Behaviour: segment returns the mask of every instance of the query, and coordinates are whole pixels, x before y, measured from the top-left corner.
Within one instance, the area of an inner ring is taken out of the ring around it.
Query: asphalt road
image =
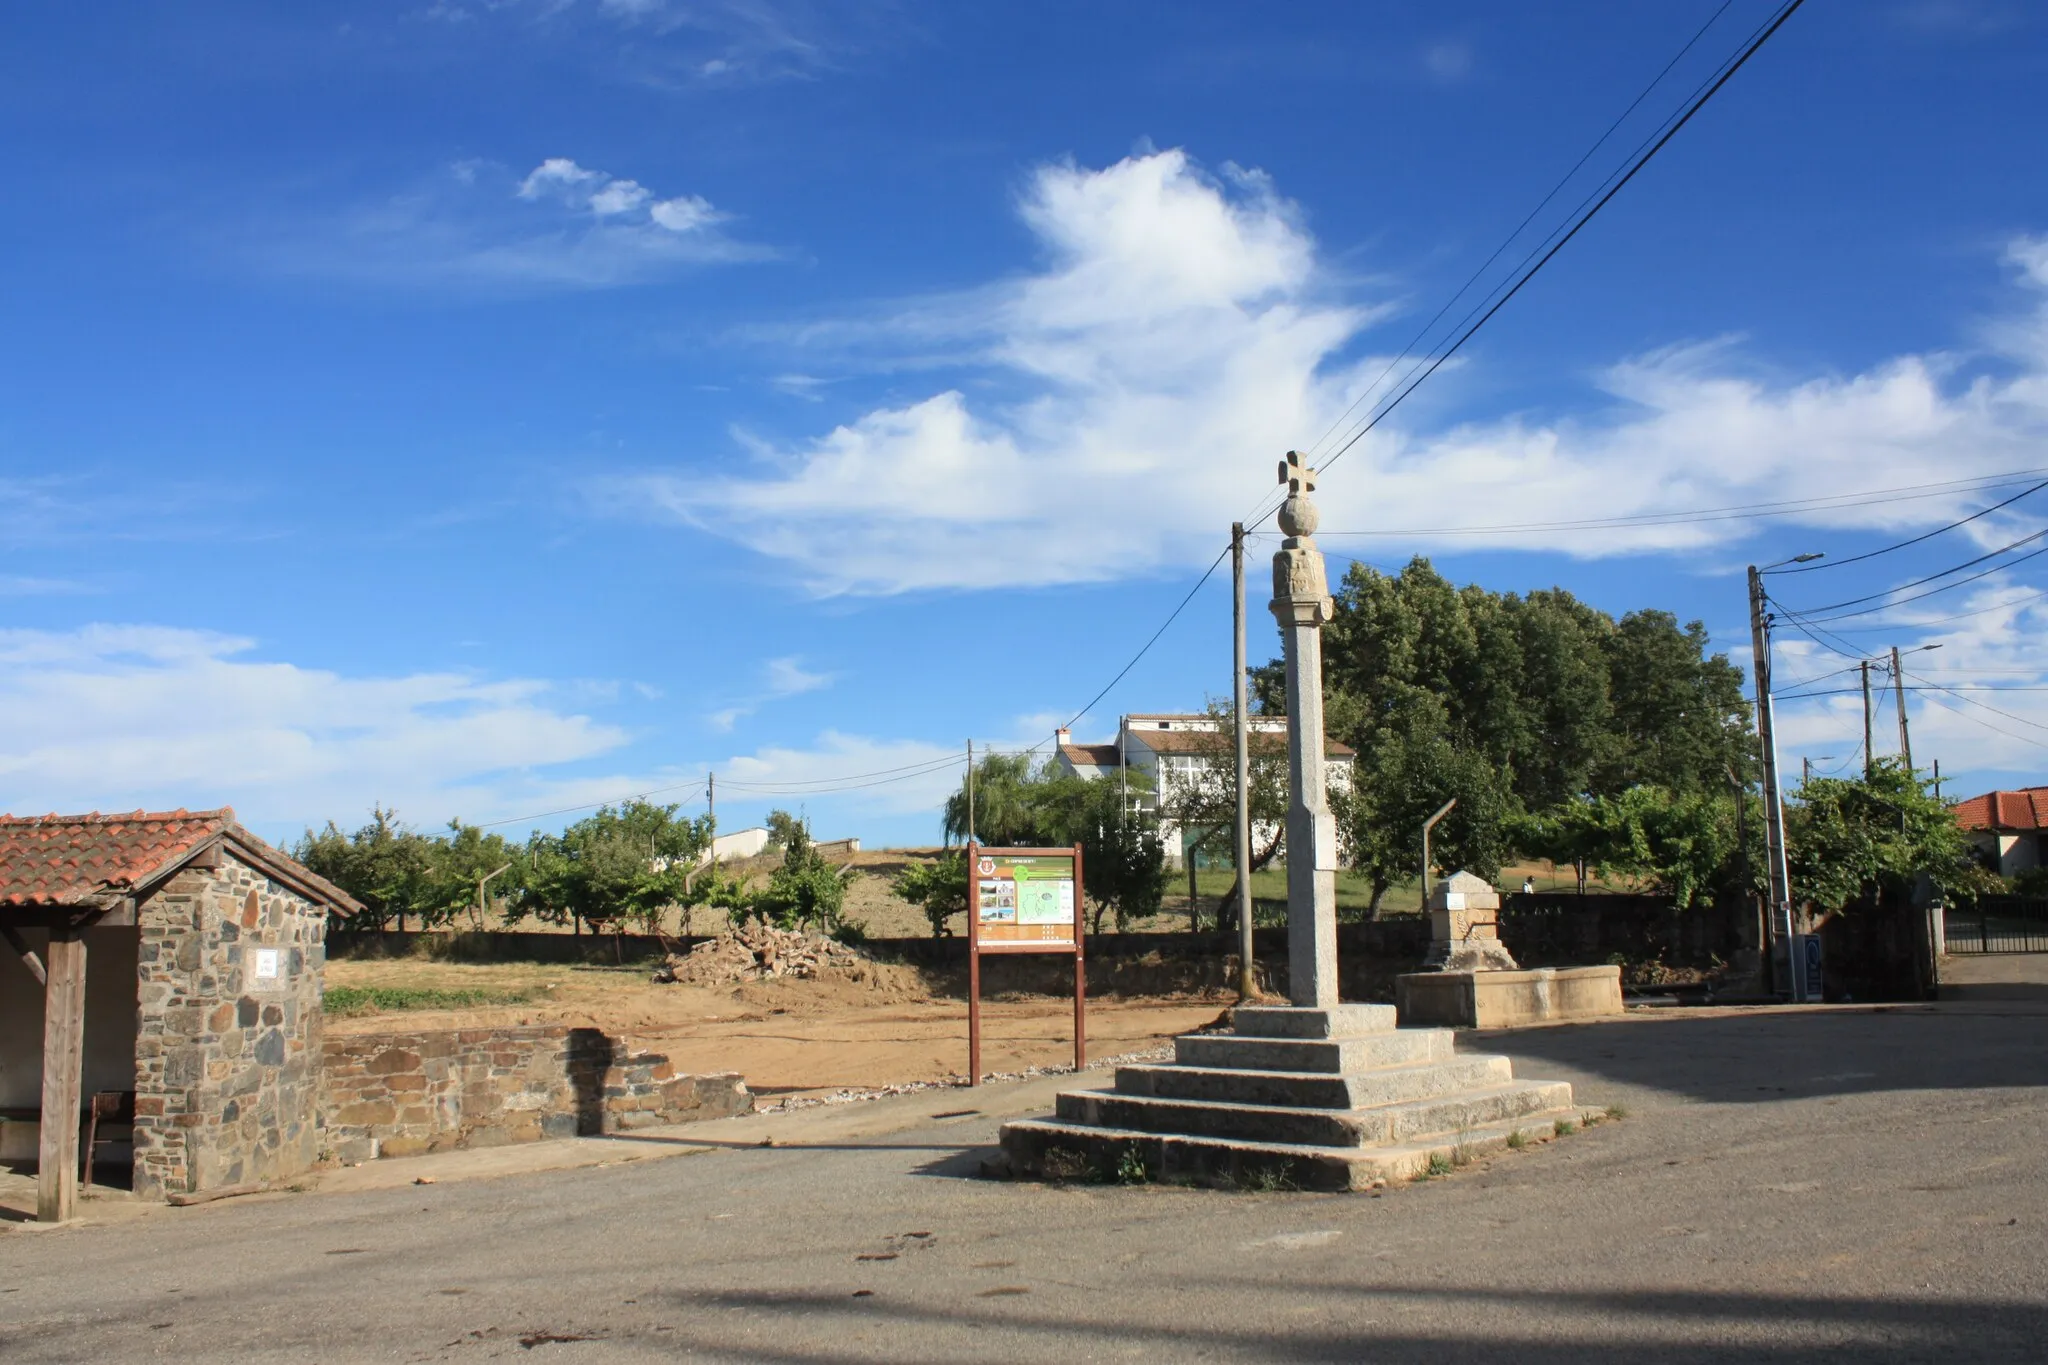
[[[617,1167],[171,1210],[114,1226],[0,1232],[0,1358],[13,1363],[123,1360],[290,1361],[688,1358],[806,1362],[888,1359],[1590,1362],[2043,1360],[2048,1348],[2048,984],[1928,1008],[1728,1014],[1681,1013],[1467,1040],[1515,1056],[1518,1074],[1571,1079],[1584,1107],[1625,1106],[1628,1116],[1547,1145],[1377,1196],[1225,1193],[1142,1187],[1047,1188],[971,1177],[994,1132],[994,1092],[906,1097],[900,1131],[844,1138],[793,1121],[774,1148],[744,1147]]]

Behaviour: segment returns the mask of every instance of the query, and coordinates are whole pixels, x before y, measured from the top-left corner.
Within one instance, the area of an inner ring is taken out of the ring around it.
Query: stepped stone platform
[[[1569,1083],[1516,1080],[1507,1057],[1456,1055],[1450,1029],[1398,1029],[1393,1006],[1344,1005],[1333,1008],[1241,1007],[1232,1013],[1233,1032],[1177,1037],[1173,1064],[1119,1066],[1113,1089],[1070,1091],[1058,1096],[1055,1118],[1007,1123],[1000,1137],[1012,1173],[1030,1176],[1122,1171],[1135,1153],[1151,1179],[1349,1191],[1420,1174],[1436,1159],[1452,1160],[1505,1146],[1517,1132],[1529,1143],[1554,1136],[1556,1119],[1577,1119]]]

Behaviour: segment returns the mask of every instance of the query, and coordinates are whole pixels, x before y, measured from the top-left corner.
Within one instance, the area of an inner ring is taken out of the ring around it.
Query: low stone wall
[[[445,1030],[329,1037],[324,1043],[320,1108],[323,1153],[334,1160],[353,1161],[602,1133],[746,1113],[754,1102],[741,1077],[734,1075],[678,1075],[666,1056],[588,1028],[542,1027]]]

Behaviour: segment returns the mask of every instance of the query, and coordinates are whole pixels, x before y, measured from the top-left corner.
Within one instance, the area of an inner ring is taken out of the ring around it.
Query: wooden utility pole
[[[1938,802],[1941,798],[1941,787],[1943,781],[1940,770],[1939,761],[1937,757],[1933,762],[1932,768],[1933,774],[1932,779],[1935,798]]]
[[[1869,674],[1870,661],[1866,659],[1859,663],[1863,709],[1863,740],[1866,782],[1874,774],[1874,760],[1872,714],[1872,699]]]
[[[1913,768],[1910,744],[1907,709],[1899,649],[1894,645],[1890,651],[1890,656],[1898,718],[1900,752],[1910,775]]]
[[[45,1223],[65,1222],[73,1216],[78,1183],[78,1146],[80,1130],[85,993],[86,945],[80,930],[68,927],[53,927],[47,949],[42,1092],[39,1129],[37,1219]]]
[[[1772,698],[1770,645],[1764,595],[1759,568],[1753,565],[1747,568],[1759,739],[1763,766],[1763,791],[1767,846],[1768,876],[1774,930],[1780,935],[1785,951],[1788,993],[1795,1002],[1803,998],[1792,941],[1793,926]]]
[[[1246,596],[1243,523],[1239,522],[1232,526],[1234,650],[1234,728],[1235,800],[1234,854],[1239,942],[1238,990],[1241,1000],[1249,1002],[1257,996],[1253,955],[1253,904],[1249,878],[1251,870],[1250,838],[1247,685]]]
[[[967,806],[967,839],[972,844],[975,840],[975,804],[973,743],[970,737],[966,744],[967,768],[966,788]]]

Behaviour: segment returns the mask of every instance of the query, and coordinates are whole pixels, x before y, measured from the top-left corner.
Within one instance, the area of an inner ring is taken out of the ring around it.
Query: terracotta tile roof
[[[1114,743],[1089,745],[1077,744],[1065,744],[1060,746],[1060,753],[1071,765],[1078,766],[1114,767],[1119,763],[1118,749]]]
[[[1159,754],[1229,754],[1232,749],[1232,738],[1226,733],[1208,729],[1176,731],[1132,731],[1129,736],[1131,743],[1140,744]],[[1248,736],[1248,748],[1251,753],[1265,755],[1285,752],[1287,740],[1285,733],[1269,731],[1251,731]],[[1326,757],[1355,757],[1355,750],[1339,741],[1325,740]]]
[[[231,807],[218,810],[31,816],[0,815],[0,906],[39,907],[93,907],[158,882],[213,843],[228,842],[243,860],[344,914],[360,908],[353,898],[277,851],[237,824]]]
[[[2048,787],[2030,787],[2011,791],[1996,791],[1968,799],[1952,808],[1960,826],[1967,830],[2048,830]]]

